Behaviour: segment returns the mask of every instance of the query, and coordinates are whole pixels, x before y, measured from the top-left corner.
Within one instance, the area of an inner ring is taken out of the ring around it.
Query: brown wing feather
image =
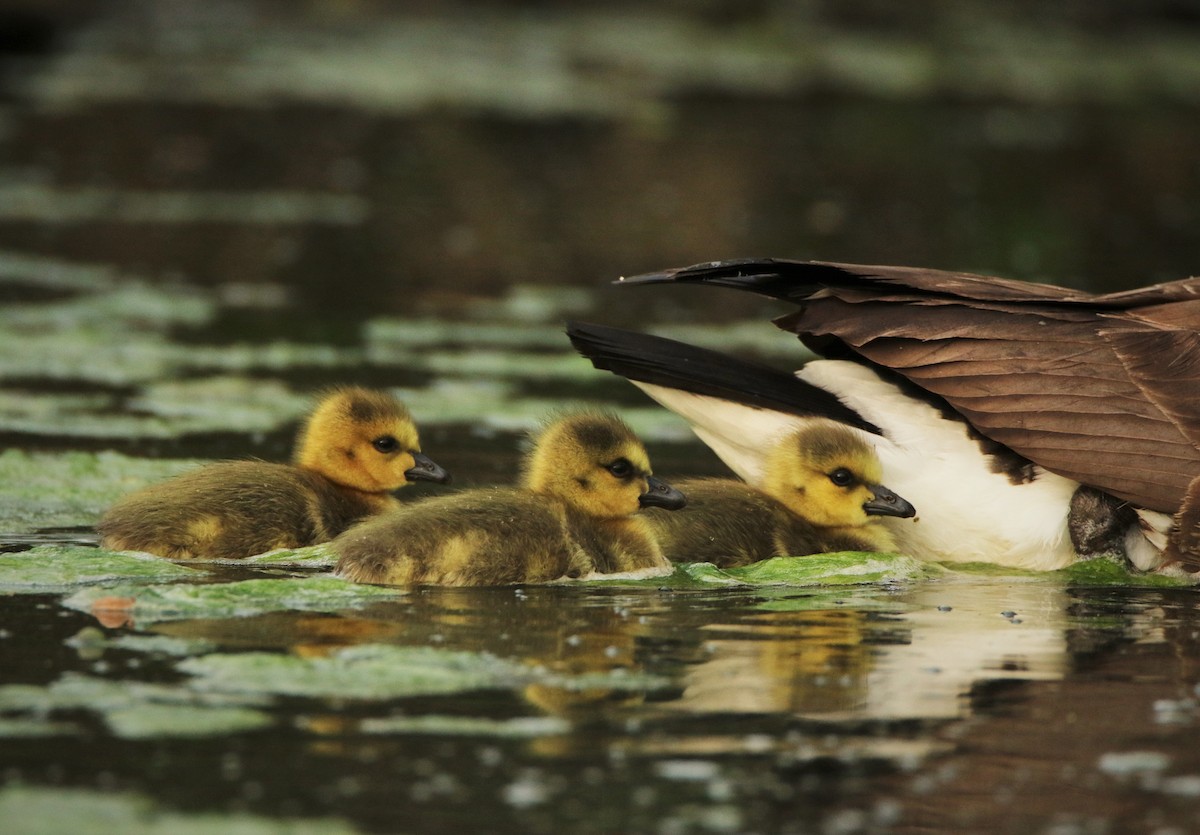
[[[836,337],[869,361],[894,370],[922,388],[939,395],[985,435],[1050,470],[1100,488],[1144,507],[1169,512],[1177,510],[1191,481],[1200,474],[1200,455],[1195,438],[1181,428],[1181,415],[1170,413],[1165,390],[1158,399],[1147,395],[1148,377],[1153,390],[1168,389],[1180,382],[1177,374],[1169,381],[1154,382],[1153,353],[1138,325],[1083,309],[1014,308],[980,302],[897,305],[880,301],[845,303],[834,294],[813,300],[777,324],[797,333]],[[1197,368],[1181,369],[1195,387]],[[1130,356],[1137,349],[1148,364],[1132,363]]]
[[[1066,288],[957,273],[910,268],[767,260],[707,264],[647,277],[645,281],[692,281],[746,289],[797,303],[801,309],[776,321],[779,326],[799,334],[813,348],[840,346],[878,366],[893,370],[920,387],[941,397],[985,435],[1048,469],[1110,492],[1141,507],[1175,513],[1200,473],[1200,281],[1196,278],[1098,296]]]

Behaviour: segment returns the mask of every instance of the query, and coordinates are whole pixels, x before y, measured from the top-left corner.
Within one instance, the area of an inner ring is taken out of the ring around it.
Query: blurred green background
[[[718,258],[768,256],[931,266],[1113,290],[1200,272],[1200,2],[939,2],[900,4],[869,0],[661,0],[657,2],[484,2],[348,0],[128,0],[124,2],[10,0],[0,5],[0,250],[115,267],[153,280],[215,287],[232,308],[256,309],[256,327],[361,317],[364,313],[454,310],[464,296],[495,295],[514,283],[566,283],[600,288],[619,275]],[[686,301],[617,294],[609,311],[633,319],[721,317],[745,312],[749,303],[717,293]],[[37,293],[9,281],[7,294]]]

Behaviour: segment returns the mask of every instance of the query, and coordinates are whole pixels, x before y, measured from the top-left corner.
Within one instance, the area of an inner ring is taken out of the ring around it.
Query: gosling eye
[[[385,435],[375,439],[371,442],[374,449],[381,453],[386,454],[396,452],[400,447],[399,441],[394,437],[389,435]]]
[[[854,474],[848,469],[843,467],[833,470],[828,476],[832,483],[840,487],[845,487],[851,485],[854,481]]]
[[[607,468],[612,475],[620,479],[628,479],[634,472],[634,466],[626,459],[620,458],[608,465]]]

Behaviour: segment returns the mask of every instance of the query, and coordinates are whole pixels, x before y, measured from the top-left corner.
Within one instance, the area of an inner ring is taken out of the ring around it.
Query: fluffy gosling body
[[[327,541],[363,518],[400,505],[391,492],[415,480],[447,481],[449,474],[421,452],[417,429],[405,405],[384,392],[345,386],[323,395],[299,431],[291,465],[248,460],[213,463],[124,497],[105,513],[97,526],[103,548],[142,551],[173,559],[238,559],[276,549],[300,547]]]
[[[553,421],[539,434],[524,461],[519,486],[474,489],[409,505],[359,524],[333,541],[338,560],[335,573],[353,581],[401,585],[427,584],[468,586],[547,582],[560,578],[669,566],[638,509],[645,507],[678,508],[684,504],[683,494],[653,477],[644,446],[623,420],[607,414],[580,413]]]
[[[894,551],[893,537],[880,520],[883,516],[910,517],[916,513],[912,505],[881,484],[881,464],[870,446],[852,431],[833,422],[821,421],[786,435],[770,450],[763,490],[732,479],[692,479],[679,484],[688,497],[688,508],[670,515],[651,511],[645,515],[667,558],[674,562],[710,562],[722,567],[735,567],[777,556],[795,556],[838,551]]]

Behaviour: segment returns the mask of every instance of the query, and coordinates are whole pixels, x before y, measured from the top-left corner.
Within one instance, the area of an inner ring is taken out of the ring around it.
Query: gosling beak
[[[666,483],[652,476],[647,476],[648,490],[639,497],[639,506],[644,507],[659,507],[669,510],[676,510],[684,507],[687,502],[684,494]]]
[[[916,510],[912,504],[888,488],[881,485],[870,484],[866,485],[874,494],[872,499],[863,504],[863,509],[869,515],[893,516],[903,518],[908,518],[916,515]]]
[[[450,474],[426,455],[418,452],[412,454],[414,466],[403,473],[408,481],[422,480],[445,484],[450,481]]]

